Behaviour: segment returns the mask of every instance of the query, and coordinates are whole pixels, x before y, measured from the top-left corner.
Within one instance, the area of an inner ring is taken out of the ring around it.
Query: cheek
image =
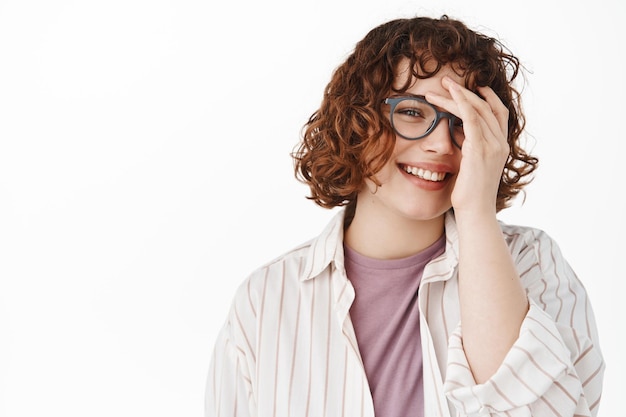
[[[375,179],[382,185],[386,184],[386,183],[390,182],[395,172],[396,167],[395,158],[392,157],[375,176]],[[368,188],[372,189],[372,187],[377,188],[373,181],[366,180]]]
[[[393,144],[393,149],[391,154],[389,158],[383,166],[374,176],[378,182],[383,183],[387,182],[391,176],[389,175],[393,173],[393,167],[395,167],[397,156],[399,152],[398,145],[398,141],[397,138]],[[369,188],[371,184],[367,184]]]
[[[392,165],[395,167],[399,159],[406,158],[408,154],[414,153],[410,148],[416,145],[417,141],[411,141],[401,138],[396,137],[394,146],[392,154],[386,166]]]
[[[375,177],[382,183],[388,182],[396,174],[397,168],[397,156],[402,153],[405,148],[407,147],[406,140],[398,139],[396,137],[394,148],[392,153],[389,159],[381,170]]]

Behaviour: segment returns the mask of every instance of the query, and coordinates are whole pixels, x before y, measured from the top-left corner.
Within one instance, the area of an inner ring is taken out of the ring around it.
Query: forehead
[[[394,90],[399,90],[404,89],[405,86],[408,86],[407,90],[414,87],[422,81],[434,78],[440,79],[447,76],[464,85],[466,79],[465,75],[459,70],[452,65],[450,64],[443,65],[437,73],[427,78],[418,78],[413,75],[415,73],[421,76],[426,76],[427,73],[431,73],[436,70],[437,64],[434,60],[430,60],[425,63],[424,68],[417,65],[412,69],[409,59],[404,58],[397,66],[395,72],[393,87]]]

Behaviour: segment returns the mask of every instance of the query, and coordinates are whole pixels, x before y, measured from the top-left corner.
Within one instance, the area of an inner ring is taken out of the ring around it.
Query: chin
[[[424,207],[423,205],[419,207],[406,207],[401,210],[403,216],[409,220],[416,221],[429,221],[438,219],[443,216],[452,206],[438,207]]]

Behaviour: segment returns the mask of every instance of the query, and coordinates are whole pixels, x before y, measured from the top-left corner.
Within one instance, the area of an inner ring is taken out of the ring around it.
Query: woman
[[[394,20],[371,30],[333,75],[320,106],[307,123],[302,141],[294,155],[297,176],[311,188],[310,198],[325,208],[344,206],[319,237],[275,259],[254,272],[240,287],[225,325],[217,341],[207,386],[206,406],[207,416],[596,416],[599,407],[604,367],[593,314],[584,288],[562,256],[555,242],[541,230],[502,224],[495,217],[523,188],[539,162],[519,145],[524,123],[518,92],[513,86],[520,62],[496,40],[470,30],[462,23],[444,16],[440,19],[420,18]]]

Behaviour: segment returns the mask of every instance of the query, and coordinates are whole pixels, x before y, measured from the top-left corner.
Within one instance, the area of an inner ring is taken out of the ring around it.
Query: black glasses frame
[[[442,118],[447,118],[449,127],[450,137],[454,145],[460,149],[461,149],[461,145],[456,141],[454,133],[455,124],[457,127],[459,122],[462,127],[462,120],[455,115],[451,113],[443,111],[439,111],[435,106],[427,101],[424,96],[418,95],[414,96],[389,97],[383,100],[384,103],[390,105],[390,114],[389,116],[392,127],[395,133],[401,137],[408,140],[416,140],[421,139],[429,135],[437,126]],[[393,117],[395,110],[398,104],[407,100],[416,100],[425,104],[432,108],[435,113],[435,118],[433,122],[429,127],[424,134],[417,137],[408,137],[400,133],[395,127]]]

